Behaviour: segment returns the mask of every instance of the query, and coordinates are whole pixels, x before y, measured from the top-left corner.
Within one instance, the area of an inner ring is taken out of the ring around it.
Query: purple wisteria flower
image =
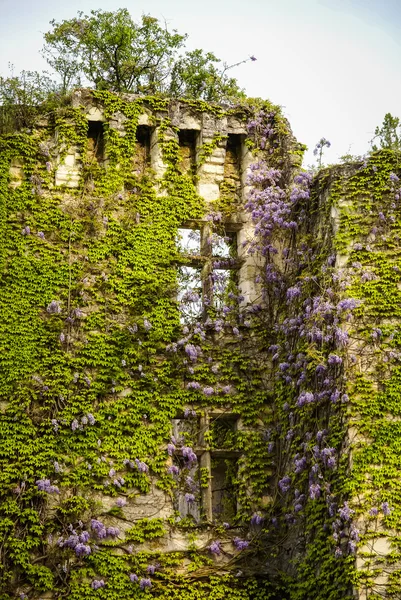
[[[301,295],[301,291],[299,287],[295,286],[293,287],[288,288],[286,295],[288,303],[289,302],[290,302]]]
[[[180,471],[179,470],[178,466],[174,465],[170,465],[172,466],[168,467],[167,472],[172,475],[178,475]]]
[[[111,526],[109,527],[107,527],[106,532],[107,536],[112,537],[118,537],[120,533],[120,532],[119,528]]]
[[[251,521],[250,521],[252,525],[258,526],[262,524],[264,519],[262,515],[259,513],[254,513],[251,518]]]
[[[127,504],[127,500],[124,498],[118,498],[116,502],[116,506],[120,508],[124,507]]]
[[[61,312],[61,307],[59,302],[54,300],[52,300],[48,305],[46,309],[49,314],[60,314]]]
[[[208,387],[204,387],[202,391],[205,396],[210,396],[214,394],[214,388],[207,386]]]
[[[378,508],[374,507],[372,507],[369,512],[369,515],[372,516],[377,516],[379,511],[378,512]]]
[[[135,463],[137,468],[139,472],[144,473],[146,473],[150,470],[149,469],[148,465],[144,462],[139,460],[140,459],[135,459]]]
[[[185,501],[189,504],[193,504],[195,501],[195,495],[191,493],[186,493],[185,496]]]
[[[349,508],[348,502],[344,502],[344,505],[338,511],[339,517],[345,521],[349,521],[354,513],[355,511]]]
[[[105,525],[100,521],[96,519],[92,519],[91,522],[91,528],[99,539],[103,539],[107,537],[107,531]]]
[[[155,575],[154,574],[159,566],[160,565],[148,565],[146,571],[148,574],[153,575]]]
[[[300,457],[302,458],[297,458],[295,457],[294,461],[294,465],[295,469],[294,470],[296,474],[298,474],[305,470],[307,465],[307,460],[305,456]]]
[[[87,556],[91,554],[91,548],[89,545],[79,542],[75,547],[74,549],[76,556],[81,557]]]
[[[142,578],[140,581],[140,589],[143,590],[147,588],[151,588],[152,586],[151,580],[148,578]]]
[[[382,502],[381,508],[384,515],[385,516],[389,516],[391,512],[391,510],[388,502],[384,502],[383,504]]]
[[[48,479],[41,479],[36,481],[37,489],[44,492],[51,494],[51,493],[55,493],[59,494],[60,492],[59,488],[56,486],[51,484],[50,480]]]
[[[152,324],[146,319],[144,319],[144,327],[146,331],[148,331],[152,328]]]
[[[313,500],[319,498],[321,493],[321,486],[318,484],[311,484],[309,487],[309,497]]]
[[[236,537],[235,537],[233,541],[235,548],[240,551],[247,549],[249,545],[249,541],[241,539],[242,538]]]
[[[193,465],[191,464],[197,462],[197,457],[195,453],[191,447],[186,447],[185,445],[182,449],[182,454],[185,459],[186,459],[187,465]]]
[[[301,407],[305,405],[305,404],[309,404],[313,402],[315,398],[313,393],[311,392],[302,392],[299,396],[297,401],[296,406]]]
[[[191,381],[193,382],[189,382],[186,387],[188,388],[186,389],[193,389],[198,390],[202,387],[201,386],[198,382]]]
[[[344,330],[338,327],[335,330],[335,339],[338,347],[344,347],[348,344],[349,340],[349,338],[348,333]]]
[[[96,590],[101,588],[105,587],[105,583],[104,580],[93,580],[91,584],[92,589]]]
[[[222,550],[221,547],[221,542],[219,541],[213,541],[208,548],[211,553],[215,555],[220,555]]]
[[[342,358],[335,354],[330,354],[328,358],[328,364],[331,365],[339,365],[343,363]]]
[[[200,353],[200,348],[192,344],[186,344],[185,348],[185,352],[190,360],[193,362],[196,362]]]
[[[226,385],[221,388],[221,392],[224,394],[230,394],[233,390],[232,386],[230,385]]]
[[[285,477],[278,481],[278,486],[279,488],[282,493],[287,493],[291,486],[291,479],[289,476],[285,476]]]
[[[134,574],[136,573],[131,573],[129,576],[131,582],[134,583],[138,583],[139,579],[138,575]]]
[[[321,160],[322,152],[324,148],[325,147],[329,148],[331,145],[330,140],[329,142],[326,138],[322,137],[316,145],[313,151],[313,153],[315,156],[319,155],[320,157],[320,162],[321,164]]]

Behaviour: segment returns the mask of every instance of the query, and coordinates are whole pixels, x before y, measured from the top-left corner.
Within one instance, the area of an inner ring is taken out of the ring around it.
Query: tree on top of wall
[[[389,149],[395,151],[401,151],[401,142],[400,119],[390,114],[392,113],[386,113],[381,126],[377,126],[375,130],[375,134],[371,142],[373,151],[376,151],[380,149]],[[372,143],[376,140],[378,140],[379,145]]]
[[[52,29],[45,34],[44,56],[61,80],[62,92],[77,84],[84,83],[99,89],[142,94],[160,94],[203,99],[207,101],[218,101],[244,96],[235,79],[227,76],[227,67],[212,53],[199,49],[192,51],[185,51],[186,34],[180,34],[175,30],[170,31],[155,18],[144,14],[138,23],[133,20],[127,9],[120,9],[113,12],[94,10],[88,16],[79,11],[77,17],[60,22],[51,21]]]

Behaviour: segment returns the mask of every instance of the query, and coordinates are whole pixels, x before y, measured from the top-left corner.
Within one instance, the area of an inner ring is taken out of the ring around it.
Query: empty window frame
[[[177,484],[174,496],[174,508],[179,514],[181,518],[192,518],[196,523],[200,523],[202,510],[200,487],[200,465],[198,460],[189,462],[183,453],[182,448],[187,447],[199,450],[200,428],[200,423],[199,419],[193,411],[188,411],[188,417],[178,418],[172,420],[172,440],[177,448],[173,457],[173,465],[179,469],[175,476]]]
[[[103,122],[99,121],[88,121],[87,140],[87,156],[89,161],[91,162],[95,160],[99,163],[102,163],[104,159],[104,153],[105,149],[104,136]]]
[[[136,130],[136,134],[135,151],[133,159],[133,174],[137,175],[141,175],[150,164],[150,149],[151,131],[151,127],[144,125],[138,125]]]
[[[237,512],[237,480],[239,452],[237,448],[238,415],[225,411],[216,411],[204,409],[201,418],[191,411],[189,417],[173,419],[172,424],[172,438],[177,448],[173,457],[173,463],[179,469],[176,476],[177,484],[174,501],[176,509],[182,518],[191,516],[197,523],[203,518],[208,521],[231,522]],[[198,460],[189,464],[183,455],[182,450],[183,446],[189,446],[197,452]]]
[[[174,508],[179,514],[181,518],[191,518],[197,523],[201,522],[202,508],[200,489],[200,476],[199,463],[193,464],[190,469],[186,464],[185,459],[178,454],[173,457],[173,464],[178,467],[179,473],[176,479],[177,483],[174,496]]]
[[[202,223],[198,229],[182,227],[178,230],[177,247],[183,257],[188,264],[178,267],[178,297],[182,322],[189,322],[202,316],[206,319],[209,306],[221,310],[226,303],[230,292],[237,293],[237,271],[239,266],[237,258],[237,234],[233,231],[216,233],[211,231],[210,223]]]
[[[225,522],[232,523],[237,513],[237,501],[236,484],[238,467],[237,464],[237,458],[215,456],[212,452],[211,457],[211,499],[212,521]]]
[[[194,267],[187,265],[182,265],[177,268],[178,293],[177,298],[179,306],[181,322],[187,323],[201,319],[204,309],[203,302],[203,287],[201,271],[200,267]]]
[[[177,238],[177,246],[180,253],[184,255],[194,255],[199,256],[201,253],[201,233],[200,229],[184,228],[179,228]]]
[[[222,195],[228,195],[237,202],[240,202],[241,192],[241,167],[242,157],[243,135],[239,134],[228,134],[226,149],[224,168],[224,181],[222,185]]]
[[[180,159],[179,162],[179,168],[184,173],[191,174],[195,174],[196,168],[196,158],[197,142],[199,133],[197,130],[183,129],[178,132],[179,152]]]
[[[226,450],[229,451],[235,451],[237,448],[238,416],[231,413],[215,414],[211,413],[209,417],[208,432],[208,442],[212,452],[213,450],[222,451]]]
[[[231,522],[237,512],[237,480],[239,452],[237,446],[238,416],[226,411],[222,412],[206,411],[205,415],[201,420],[201,433],[200,437],[202,450],[200,457],[200,466],[209,473],[209,480],[208,485],[202,488],[202,509],[204,516],[208,521]]]

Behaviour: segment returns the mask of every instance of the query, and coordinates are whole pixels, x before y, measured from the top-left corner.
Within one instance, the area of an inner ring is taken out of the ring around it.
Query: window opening
[[[177,443],[187,445],[194,446],[198,445],[199,436],[200,432],[199,421],[197,418],[184,418],[180,419],[172,419],[172,435]]]
[[[173,455],[173,463],[177,468],[177,472],[176,476],[177,486],[175,490],[174,499],[175,508],[182,518],[192,517],[197,524],[201,518],[200,467],[198,460],[189,463],[181,448],[199,448],[200,430],[200,423],[199,419],[191,409],[188,409],[188,417],[172,419],[172,439],[177,448]]]
[[[179,167],[183,173],[194,173],[196,164],[196,150],[198,134],[198,130],[184,130],[186,129],[178,131],[179,152],[180,158]]]
[[[195,229],[179,228],[178,231],[177,241],[177,245],[179,250],[182,254],[195,255],[201,255],[201,234],[199,229]]]
[[[211,494],[212,516],[213,520],[224,522],[232,523],[237,513],[237,497],[236,490],[237,468],[237,458],[225,458],[215,457],[212,453],[211,466]]]
[[[174,508],[179,514],[181,518],[193,518],[196,523],[199,523],[201,519],[200,481],[199,465],[195,464],[189,469],[182,456],[175,455],[173,459],[174,465],[178,467],[179,471],[174,497]]]
[[[236,258],[237,254],[237,238],[236,233],[232,232],[228,232],[224,235],[222,235],[215,233],[212,234],[212,251],[214,257],[228,258]]]
[[[209,444],[212,449],[235,451],[237,446],[237,417],[233,416],[230,418],[220,416],[211,420],[209,426]]]
[[[133,159],[133,169],[134,173],[139,175],[144,172],[147,167],[150,163],[150,147],[151,127],[144,125],[138,125],[136,131],[135,153]]]
[[[242,147],[242,134],[228,134],[224,167],[224,181],[222,185],[224,193],[233,196],[236,202],[240,202],[241,180],[241,169]]]
[[[223,308],[227,303],[229,292],[233,290],[236,291],[236,283],[237,275],[236,271],[228,269],[213,269],[209,276],[211,283],[211,288],[210,293],[212,306],[218,310]]]
[[[233,304],[229,297],[237,297],[238,288],[237,234],[233,231],[214,233],[209,222],[205,222],[197,229],[190,226],[179,228],[177,238],[177,247],[182,256],[185,265],[178,267],[178,298],[181,315],[181,322],[188,323],[196,319],[208,318],[208,307],[212,307],[219,312],[228,304]]]
[[[178,269],[178,292],[177,296],[182,323],[188,322],[201,318],[203,310],[202,293],[202,284],[201,269],[199,268],[188,266],[180,266]]]
[[[241,160],[241,156],[242,138],[241,134],[228,134],[228,140],[227,138],[225,161],[224,170],[224,174],[225,178],[230,179],[234,181],[240,180],[241,169],[240,168]]]
[[[103,123],[100,121],[88,121],[87,141],[87,156],[90,161],[95,160],[99,163],[103,161],[104,157],[104,136]]]

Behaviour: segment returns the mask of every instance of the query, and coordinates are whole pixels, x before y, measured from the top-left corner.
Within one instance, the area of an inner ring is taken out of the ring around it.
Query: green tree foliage
[[[379,149],[388,149],[396,151],[401,151],[400,119],[391,115],[391,113],[387,113],[384,118],[383,122],[381,126],[376,127],[374,138],[371,140],[373,152]],[[378,145],[373,143],[376,140],[378,140]]]
[[[10,75],[7,77],[0,76],[0,132],[5,133],[25,127],[31,127],[38,113],[38,106],[52,97],[57,90],[57,86],[47,73],[39,73],[35,71],[22,71],[20,75],[14,75],[12,64],[10,66]]]
[[[134,22],[126,8],[113,12],[94,10],[88,16],[79,11],[77,17],[57,23],[53,19],[51,31],[46,33],[43,54],[50,65],[61,78],[61,87],[64,92],[72,85],[83,83],[88,84],[96,89],[145,94],[160,94],[219,101],[243,95],[235,79],[226,75],[227,65],[220,66],[221,61],[213,54],[199,49],[192,51],[185,51],[186,35],[179,34],[175,29],[171,32],[156,19],[144,14],[139,22]]]

